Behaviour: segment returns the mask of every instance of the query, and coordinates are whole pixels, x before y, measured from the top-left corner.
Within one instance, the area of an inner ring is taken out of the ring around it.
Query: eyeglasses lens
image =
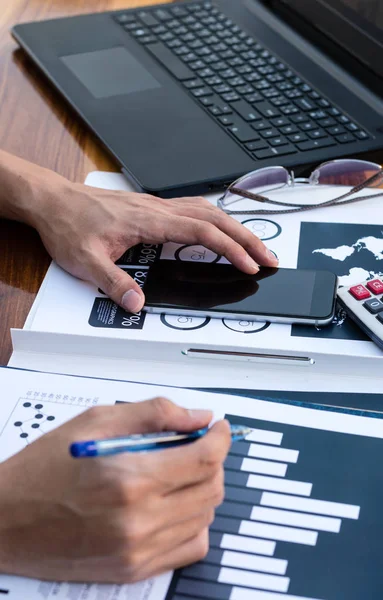
[[[285,186],[289,180],[289,175],[287,171],[284,167],[272,167],[261,169],[250,174],[230,186],[225,195],[223,203],[226,206],[238,201],[249,202],[249,199],[246,200],[234,191],[237,190],[241,190],[255,194],[261,194]],[[253,204],[255,202],[250,200]]]
[[[318,180],[318,184],[329,185],[340,185],[352,187],[361,185],[382,169],[379,165],[365,161],[353,160],[338,160],[321,165],[313,174]],[[383,178],[378,178],[377,181],[366,187],[383,188]]]

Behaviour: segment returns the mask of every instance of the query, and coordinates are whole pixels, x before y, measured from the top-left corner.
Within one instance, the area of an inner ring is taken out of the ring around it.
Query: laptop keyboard
[[[184,87],[233,138],[250,154],[257,159],[262,159],[348,143],[368,139],[370,135],[311,86],[278,57],[251,37],[210,2],[205,1],[182,5],[123,12],[114,15],[115,20],[172,74]]]

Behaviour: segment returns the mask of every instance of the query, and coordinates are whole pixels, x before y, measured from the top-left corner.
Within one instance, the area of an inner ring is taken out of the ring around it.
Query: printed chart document
[[[288,356],[291,365],[307,366],[306,373],[332,368],[336,374],[347,374],[368,376],[381,370],[383,354],[347,316],[344,310],[338,305],[333,323],[329,327],[317,328],[312,326],[272,324],[251,321],[150,314],[144,313],[128,314],[94,286],[77,280],[52,263],[43,287],[32,310],[26,326],[30,331],[60,334],[71,334],[97,338],[125,339],[131,348],[145,345],[162,360],[173,361],[176,354],[179,363],[201,362],[201,352],[198,360],[191,358],[190,349],[229,350],[233,355],[240,353],[278,356],[274,366],[283,365],[283,357]],[[280,267],[329,270],[337,274],[341,285],[351,285],[383,275],[383,206],[381,197],[339,207],[334,206],[295,214],[240,216],[235,217],[264,242],[280,259]],[[150,267],[156,260],[164,260],[223,263],[226,259],[201,246],[191,246],[168,243],[163,245],[143,244],[130,249],[116,262],[143,287]],[[298,186],[291,191],[285,189],[274,193],[284,201],[315,202],[323,201],[339,194],[339,186],[320,186],[313,190],[304,185]],[[86,181],[90,186],[129,190],[127,182],[120,174],[96,173],[89,174]],[[210,196],[210,201],[215,204],[218,196]],[[214,356],[222,361],[228,357]],[[361,370],[370,368],[368,375]],[[325,361],[323,369],[320,361]]]
[[[0,455],[1,461],[21,450],[40,436],[95,405],[137,401],[163,394],[186,408],[210,407],[217,418],[227,417],[230,421],[249,425],[254,430],[246,441],[233,444],[225,465],[226,496],[211,527],[209,553],[202,562],[136,585],[74,584],[38,581],[0,574],[0,596],[12,600],[333,600],[380,600],[383,587],[382,555],[383,521],[382,517],[383,483],[379,458],[383,451],[383,413],[373,411],[383,400],[383,395],[366,393],[362,403],[372,412],[346,411],[335,407],[341,405],[341,394],[289,393],[288,400],[271,392],[260,392],[264,399],[233,396],[229,393],[207,393],[151,385],[30,372],[2,368],[0,372],[2,399],[0,415]],[[309,395],[314,405],[307,407],[305,400]],[[334,408],[322,405],[324,400]]]

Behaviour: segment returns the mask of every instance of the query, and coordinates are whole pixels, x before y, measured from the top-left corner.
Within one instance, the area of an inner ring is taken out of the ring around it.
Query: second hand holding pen
[[[135,434],[123,437],[99,440],[91,440],[72,443],[69,449],[71,455],[75,458],[88,458],[115,455],[121,453],[147,452],[156,451],[179,446],[191,443],[204,436],[209,430],[209,428],[204,428],[199,430],[185,433],[179,432],[166,432],[147,434]],[[242,425],[230,425],[232,441],[240,441],[245,439],[252,431],[252,429]]]

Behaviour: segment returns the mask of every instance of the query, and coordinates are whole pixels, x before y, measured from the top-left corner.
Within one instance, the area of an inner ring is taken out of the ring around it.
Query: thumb
[[[115,302],[130,313],[138,313],[142,308],[145,301],[145,297],[139,285],[126,273],[112,262],[108,256],[102,257],[98,256],[97,263],[94,265],[90,274],[92,281],[102,289],[104,293],[110,297]]]

